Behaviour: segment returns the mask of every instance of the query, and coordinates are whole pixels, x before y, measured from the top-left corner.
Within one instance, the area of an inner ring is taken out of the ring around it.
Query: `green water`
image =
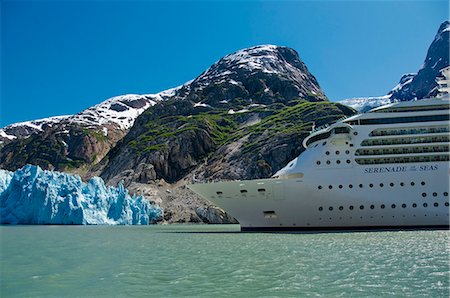
[[[240,226],[190,225],[160,226],[99,227],[91,226],[0,226],[1,254],[1,297],[60,296],[90,297],[101,296],[107,297],[128,296],[182,297],[186,296],[199,297],[284,297],[325,296],[329,297],[395,296],[449,297],[449,231],[329,233],[309,234],[237,233]]]

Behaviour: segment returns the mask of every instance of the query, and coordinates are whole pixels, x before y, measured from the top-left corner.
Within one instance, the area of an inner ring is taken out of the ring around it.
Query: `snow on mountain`
[[[390,95],[387,95],[383,96],[376,97],[356,98],[352,98],[343,100],[338,103],[340,103],[350,107],[360,112],[365,112],[374,108],[387,104],[391,103]]]
[[[136,118],[149,107],[160,101],[165,100],[173,95],[182,86],[166,90],[156,94],[147,94],[143,95],[131,94],[113,97],[74,115],[58,116],[12,124],[0,129],[0,141],[6,139],[11,140],[17,138],[25,138],[34,133],[42,131],[46,128],[51,127],[57,124],[78,124],[87,127],[107,125],[113,125],[120,129],[125,130],[130,128],[133,124]]]
[[[109,225],[124,224],[150,224],[162,219],[163,210],[158,206],[152,204],[140,195],[131,197],[123,186],[113,187],[107,187],[101,178],[95,176],[87,183],[82,182],[79,176],[72,175],[59,172],[45,171],[36,166],[28,165],[14,172],[0,170],[0,224],[105,224]]]

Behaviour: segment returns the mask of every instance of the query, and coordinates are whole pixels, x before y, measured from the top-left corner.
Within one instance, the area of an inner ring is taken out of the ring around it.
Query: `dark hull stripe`
[[[404,230],[450,230],[450,225],[418,225],[416,226],[363,226],[333,227],[292,227],[294,226],[286,227],[241,227],[241,232],[296,232],[294,231],[303,232],[328,232],[351,231],[381,231]]]

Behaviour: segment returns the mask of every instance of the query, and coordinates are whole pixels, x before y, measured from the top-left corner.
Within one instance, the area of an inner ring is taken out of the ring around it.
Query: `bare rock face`
[[[201,220],[205,223],[214,224],[237,224],[238,222],[232,217],[226,213],[226,212],[219,208],[214,206],[211,206],[207,207],[200,207],[196,208],[196,213]]]

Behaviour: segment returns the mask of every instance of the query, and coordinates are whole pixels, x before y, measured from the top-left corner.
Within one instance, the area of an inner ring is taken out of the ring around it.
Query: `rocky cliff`
[[[443,68],[449,66],[450,21],[445,21],[440,26],[437,33],[428,50],[423,65],[417,73],[404,74],[397,85],[385,96],[355,98],[347,99],[340,102],[359,111],[366,111],[379,106],[393,102],[421,99],[435,96],[437,93],[437,87],[436,78],[442,76],[440,72]]]

